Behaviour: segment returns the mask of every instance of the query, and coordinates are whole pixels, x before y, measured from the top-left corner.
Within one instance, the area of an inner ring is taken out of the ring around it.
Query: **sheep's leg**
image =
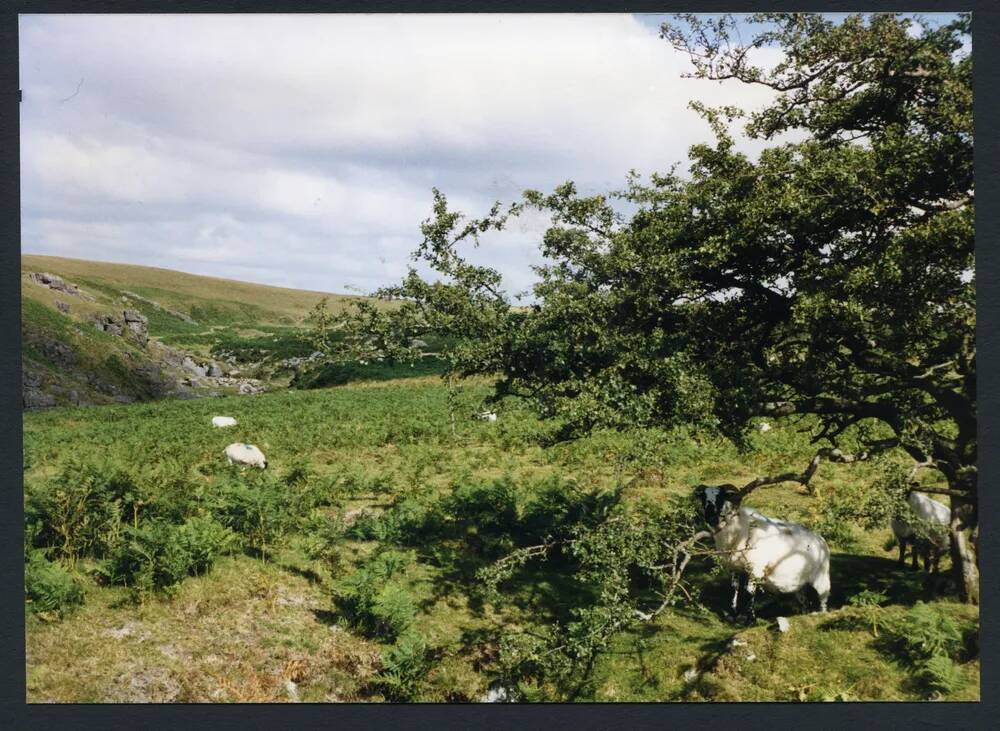
[[[742,577],[737,574],[733,574],[731,578],[731,583],[734,591],[731,604],[732,611],[735,615],[737,609]]]
[[[829,597],[831,590],[831,585],[828,565],[812,583],[812,587],[816,592],[819,602],[819,611],[823,613],[827,612],[827,606]]]
[[[919,558],[919,553],[916,542],[914,542],[911,549],[912,565],[912,570],[919,570],[918,560]]]
[[[905,566],[905,554],[907,542],[905,538],[899,538],[899,553],[898,566],[901,568]]]
[[[820,612],[824,613],[827,612],[827,607],[829,595],[829,589],[822,593],[818,592]]]
[[[794,593],[800,606],[800,611],[804,614],[809,612],[809,603],[804,589],[800,589]]]
[[[752,578],[748,576],[746,584],[746,592],[748,596],[747,615],[748,623],[752,623],[756,620],[755,609],[755,598],[757,586]]]

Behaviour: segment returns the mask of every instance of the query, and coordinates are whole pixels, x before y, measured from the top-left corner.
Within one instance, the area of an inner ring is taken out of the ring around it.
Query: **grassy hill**
[[[158,302],[166,307],[185,313],[195,320],[223,324],[242,321],[268,325],[296,325],[321,298],[328,297],[334,309],[338,304],[359,298],[354,296],[284,288],[192,274],[166,269],[128,264],[110,263],[40,255],[22,255],[21,271],[46,271],[108,294],[124,290],[131,291]]]
[[[224,371],[237,370],[272,387],[285,387],[298,372],[288,361],[307,358],[314,351],[304,329],[304,317],[324,297],[334,311],[359,297],[282,288],[142,266],[35,255],[22,256],[22,333],[27,406],[128,401],[200,393],[198,384],[187,390],[182,382],[186,374],[181,368],[185,354],[203,363],[217,363]],[[122,318],[126,309],[145,317],[145,338],[116,337],[101,331],[93,322],[102,318]],[[398,376],[382,367],[367,373],[364,368],[352,367],[336,373],[324,372],[308,375],[303,384],[317,386],[369,377],[379,379]],[[53,274],[69,284],[64,290],[38,281],[34,274]],[[235,387],[203,384],[211,391],[223,393]],[[429,363],[404,375],[435,371]]]

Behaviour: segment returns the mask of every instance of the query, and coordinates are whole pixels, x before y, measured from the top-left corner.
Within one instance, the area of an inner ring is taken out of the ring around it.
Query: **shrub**
[[[427,539],[440,533],[441,527],[441,519],[436,503],[417,497],[406,497],[382,515],[361,515],[347,531],[348,536],[361,540],[373,540],[383,543],[402,545],[410,545],[423,542]]]
[[[402,572],[413,560],[413,554],[390,550],[378,554],[364,564],[352,575],[338,584],[335,589],[337,603],[354,625],[371,637],[378,637],[387,641],[393,641],[409,629],[416,615],[416,606],[411,596],[393,577]]]
[[[848,603],[852,606],[859,608],[865,622],[871,626],[873,637],[879,637],[879,628],[885,625],[881,606],[888,598],[885,593],[866,589],[848,598]]]
[[[388,701],[399,702],[410,701],[414,699],[430,667],[430,659],[427,646],[422,636],[413,631],[400,637],[396,643],[382,653],[382,669],[377,675],[373,683],[374,687],[382,692]]]
[[[130,527],[126,529],[126,538],[104,568],[104,573],[109,582],[128,586],[139,597],[155,592],[172,592],[181,581],[189,575],[203,573],[211,567],[218,555],[229,550],[235,542],[235,537],[229,529],[209,519],[195,517],[179,525],[156,519],[143,524],[138,528]]]
[[[613,493],[596,489],[585,490],[574,483],[565,481],[557,476],[545,480],[531,492],[533,496],[526,506],[521,523],[526,542],[536,542],[542,540],[547,536],[565,532],[570,527],[581,524],[591,524],[605,516],[618,497]]]
[[[966,639],[960,629],[941,607],[918,602],[902,618],[890,626],[886,634],[883,649],[891,653],[914,671],[913,678],[918,687],[929,693],[949,693],[957,689],[962,683],[962,677],[955,663],[965,649]]]
[[[50,562],[45,558],[44,551],[36,550],[30,553],[25,565],[25,592],[29,610],[36,613],[55,613],[61,618],[83,604],[85,596],[80,585],[70,573],[57,563]]]
[[[961,632],[953,620],[936,606],[918,601],[890,630],[889,637],[897,653],[907,662],[916,663],[935,656],[956,657],[963,647],[963,640]]]
[[[178,537],[191,557],[189,572],[200,575],[210,569],[219,555],[229,553],[238,542],[238,537],[228,528],[207,517],[192,517],[178,528]]]
[[[958,667],[950,658],[939,655],[934,655],[925,660],[917,667],[914,678],[921,687],[932,693],[939,693],[944,694],[953,692],[961,686],[964,681]]]
[[[290,523],[291,518],[290,509],[284,489],[273,478],[250,473],[239,479],[232,477],[220,483],[208,502],[212,518],[241,536],[246,547],[258,552],[262,557],[266,557],[269,546],[273,545],[284,532]]]
[[[121,539],[123,526],[122,508],[126,495],[130,495],[135,485],[127,474],[110,466],[71,461],[58,476],[27,494],[25,509],[26,533],[33,537],[33,547],[52,547],[61,556],[73,561],[80,556],[88,555],[98,557],[106,555]]]
[[[343,565],[343,554],[339,544],[343,538],[346,530],[342,520],[338,517],[332,517],[314,508],[302,521],[302,527],[305,534],[303,549],[307,557],[311,560],[325,563],[333,576],[339,575]]]
[[[129,526],[126,530],[126,538],[110,559],[105,569],[105,575],[111,583],[123,585],[132,589],[136,596],[142,596],[157,591],[171,592],[178,583],[186,577],[193,564],[193,558],[186,542],[182,539],[179,526],[160,520],[152,520],[137,528]]]

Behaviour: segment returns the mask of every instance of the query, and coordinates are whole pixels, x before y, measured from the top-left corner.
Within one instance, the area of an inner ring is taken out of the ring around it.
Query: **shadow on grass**
[[[933,598],[926,573],[908,568],[900,568],[894,559],[865,555],[841,554],[831,555],[831,576],[832,586],[830,602],[831,608],[845,606],[849,598],[866,590],[885,594],[887,598],[885,604],[897,604],[911,606],[919,600],[925,600]]]
[[[894,604],[911,606],[918,601],[933,599],[935,581],[924,572],[898,567],[895,560],[876,556],[836,553],[831,556],[831,579],[832,585],[828,608],[835,609],[847,605],[850,598],[866,590],[886,594],[885,605]],[[702,604],[722,617],[731,617],[731,605],[733,590],[728,578],[723,577],[705,581],[698,586],[697,597]],[[758,619],[772,620],[779,616],[799,615],[803,611],[794,594],[770,594],[760,590],[756,598],[755,609]],[[817,611],[818,600],[814,591],[807,589],[806,594],[809,604],[809,611]]]
[[[311,584],[318,584],[323,582],[323,577],[315,571],[309,568],[303,568],[287,563],[277,563],[278,567],[294,575],[299,576],[305,579]]]
[[[334,611],[323,609],[313,609],[312,612],[317,621],[326,626],[330,627],[339,626],[339,621],[342,617],[342,615]]]

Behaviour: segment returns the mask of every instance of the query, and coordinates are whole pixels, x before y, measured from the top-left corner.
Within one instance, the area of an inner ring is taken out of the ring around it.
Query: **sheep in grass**
[[[800,525],[767,517],[750,508],[740,506],[744,493],[732,485],[713,486],[699,485],[696,492],[723,564],[732,572],[734,592],[732,607],[736,614],[741,594],[747,597],[747,619],[754,620],[754,599],[758,586],[771,593],[795,593],[805,609],[807,602],[804,591],[810,585],[817,593],[820,611],[826,612],[830,589],[830,550],[822,537]]]
[[[236,419],[232,417],[228,416],[215,416],[211,419],[213,427],[227,427],[236,425],[237,423]]]
[[[900,549],[898,563],[899,567],[905,565],[905,554],[908,545],[912,548],[912,569],[918,569],[918,557],[923,555],[925,571],[937,573],[939,566],[940,558],[949,548],[950,541],[947,529],[950,522],[950,509],[942,503],[929,497],[918,491],[919,483],[912,483],[907,502],[912,512],[912,516],[905,517],[901,516],[892,518],[890,524],[894,539],[887,546],[887,550],[891,549],[894,543],[898,543]]]
[[[487,411],[477,414],[477,419],[489,422],[497,422],[497,413]]]
[[[224,452],[229,464],[239,464],[252,466],[266,469],[267,465],[267,461],[264,455],[255,445],[240,443],[233,443],[226,447]]]

